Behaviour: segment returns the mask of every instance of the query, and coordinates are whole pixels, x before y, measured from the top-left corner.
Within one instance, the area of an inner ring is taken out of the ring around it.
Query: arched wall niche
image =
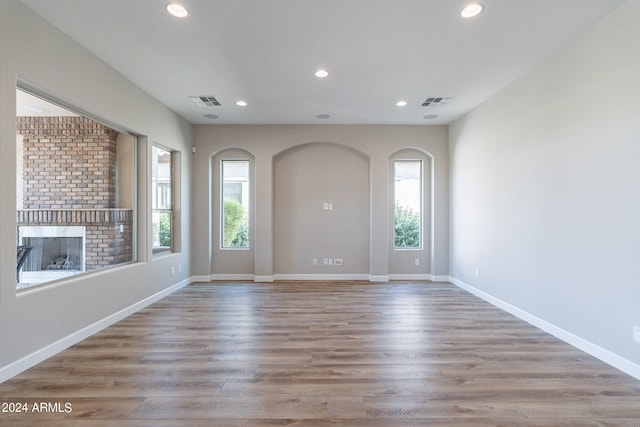
[[[370,181],[369,158],[360,151],[341,144],[326,142],[311,142],[291,147],[275,155],[273,159],[274,259],[274,274],[279,275],[305,275],[312,278],[327,275],[367,275],[369,271],[370,207]]]

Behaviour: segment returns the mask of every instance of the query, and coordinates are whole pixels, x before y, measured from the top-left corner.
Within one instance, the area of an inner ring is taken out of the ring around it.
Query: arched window
[[[221,185],[220,191],[222,208],[221,215],[221,248],[226,249],[245,249],[250,247],[249,229],[250,205],[250,159],[221,159],[220,169],[221,177],[220,181]]]
[[[423,161],[419,159],[397,159],[393,161],[394,184],[393,188],[394,194],[394,249],[418,249],[422,248],[423,235],[422,231],[423,227]]]

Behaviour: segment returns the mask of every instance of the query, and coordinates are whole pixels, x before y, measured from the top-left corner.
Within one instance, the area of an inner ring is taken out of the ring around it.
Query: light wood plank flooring
[[[640,426],[640,382],[465,292],[447,283],[408,283],[374,284],[359,282],[290,282],[269,284],[239,283],[195,283],[93,336],[28,371],[0,385],[0,402],[27,403],[28,413],[0,413],[0,426],[211,426],[240,427],[290,426],[373,426]],[[33,404],[52,404],[42,412],[33,412]]]

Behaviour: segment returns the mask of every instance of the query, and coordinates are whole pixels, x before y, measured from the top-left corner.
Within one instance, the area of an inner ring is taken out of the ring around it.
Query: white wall
[[[391,222],[388,194],[390,185],[390,157],[401,149],[413,148],[432,157],[433,223],[424,225],[431,228],[432,243],[415,255],[430,258],[411,272],[420,277],[448,275],[448,132],[446,126],[351,126],[317,125],[225,126],[195,126],[195,144],[197,151],[194,161],[193,250],[194,275],[203,277],[254,277],[258,280],[271,280],[283,274],[287,277],[319,278],[323,276],[385,280],[390,278],[389,251],[391,246],[389,229]],[[215,174],[211,157],[227,149],[245,149],[255,160],[255,228],[253,252],[235,251],[222,255],[217,251],[216,222],[209,214],[218,210],[212,179]],[[305,245],[295,237],[274,235],[289,220],[273,216],[286,210],[292,201],[276,192],[283,185],[278,173],[287,175],[283,179],[295,179],[317,187],[318,193],[304,193],[302,203],[336,202],[336,209],[347,207],[354,216],[343,216],[339,210],[331,214],[320,210],[320,205],[302,219],[306,228],[319,221],[326,231]],[[344,220],[351,224],[360,244],[344,246],[335,237],[335,230],[343,230]],[[311,266],[312,259],[336,256],[345,260],[343,268]],[[353,196],[351,200],[338,183],[350,179],[349,174],[356,171],[348,191],[364,191],[369,193]],[[285,259],[284,255],[293,243],[299,256]],[[298,160],[308,163],[307,167],[298,168],[299,164],[289,162],[291,155],[297,155]],[[233,272],[216,262],[222,256],[227,267],[233,267]],[[342,177],[343,181],[327,178],[327,173]],[[353,218],[363,218],[358,224]],[[243,262],[237,262],[236,258],[243,258]]]
[[[559,51],[554,56],[450,127],[451,195],[451,274],[455,279],[557,328],[604,356],[640,375],[640,344],[632,342],[632,327],[640,324],[640,144],[640,56],[637,43],[640,38],[640,2],[630,1]]]
[[[55,344],[59,340],[74,335],[120,311],[188,279],[190,275],[189,239],[190,169],[192,137],[192,126],[157,101],[15,0],[3,1],[0,17],[0,179],[0,313],[0,381],[24,368],[68,342]],[[114,125],[140,136],[143,151],[139,157],[139,223],[142,238],[138,241],[140,262],[81,277],[76,277],[41,290],[17,294],[15,288],[16,180],[16,85],[20,78]],[[146,194],[150,184],[150,176],[147,167],[150,143],[156,141],[164,146],[190,154],[183,156],[181,191],[183,210],[181,228],[178,232],[184,251],[152,260],[146,232],[149,215],[149,206]],[[182,272],[170,275],[170,266],[182,265]]]

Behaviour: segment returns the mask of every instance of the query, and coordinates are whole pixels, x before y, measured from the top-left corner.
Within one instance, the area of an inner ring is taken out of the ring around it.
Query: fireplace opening
[[[32,249],[23,266],[23,271],[58,270],[76,270],[79,272],[83,271],[82,237],[28,237],[23,239],[23,245],[33,248]]]
[[[20,226],[19,231],[19,239],[22,246],[30,247],[31,249],[22,266],[22,282],[32,283],[40,283],[44,281],[80,273],[85,271],[85,226]]]

